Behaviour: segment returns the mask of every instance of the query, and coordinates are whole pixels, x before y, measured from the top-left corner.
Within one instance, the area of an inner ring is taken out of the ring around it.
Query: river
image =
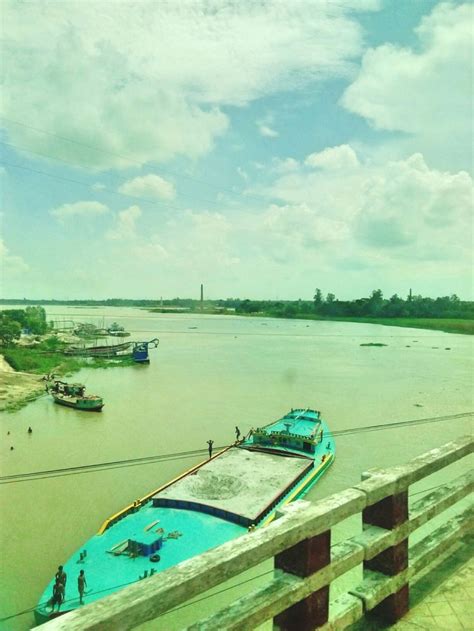
[[[48,307],[48,320],[73,320],[101,325],[116,321],[130,331],[134,340],[160,339],[159,348],[150,350],[151,364],[107,369],[84,369],[73,378],[104,398],[105,406],[101,413],[85,413],[55,405],[46,395],[16,413],[2,415],[0,423],[1,475],[67,467],[206,448],[206,441],[213,438],[216,446],[233,442],[235,424],[244,432],[279,418],[292,407],[312,407],[318,409],[333,430],[451,415],[472,411],[473,337],[440,332],[349,323],[180,314],[156,314],[133,308]],[[0,590],[0,619],[33,608],[58,565],[95,533],[106,517],[200,461],[198,457],[11,484],[0,485]],[[358,482],[363,469],[397,464],[470,431],[468,418],[451,421],[342,436],[336,441],[337,455],[334,465],[306,498],[313,501]],[[246,591],[264,578],[234,588],[155,623],[148,628],[169,630],[190,621],[197,612],[204,613]],[[0,623],[1,630],[18,631],[32,627],[32,614],[27,612]],[[354,527],[354,520],[335,534],[335,539]],[[382,347],[360,345],[368,342],[387,344]],[[436,485],[451,471],[435,478]]]

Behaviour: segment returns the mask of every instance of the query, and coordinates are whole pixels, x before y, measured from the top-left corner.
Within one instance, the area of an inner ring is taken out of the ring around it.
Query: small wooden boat
[[[100,329],[94,325],[86,323],[80,323],[74,330],[74,334],[79,337],[85,339],[95,339],[98,337],[102,337],[107,335],[107,331],[103,329]]]
[[[90,357],[99,357],[106,358],[115,357],[120,354],[129,349],[131,342],[124,342],[120,344],[95,346],[71,346],[64,350],[64,354],[68,355]]]
[[[70,384],[55,379],[52,385],[48,384],[46,386],[47,391],[52,395],[55,402],[59,404],[79,410],[86,411],[100,411],[104,405],[102,398],[96,395],[85,395],[85,386],[81,384]]]
[[[108,335],[116,337],[124,337],[131,336],[129,332],[125,331],[124,327],[115,322],[113,322],[107,329],[107,331]]]

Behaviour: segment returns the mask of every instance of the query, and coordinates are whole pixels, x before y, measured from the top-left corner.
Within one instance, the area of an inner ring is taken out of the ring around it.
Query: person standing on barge
[[[84,604],[83,601],[83,597],[85,589],[87,585],[87,583],[85,575],[84,570],[80,570],[80,572],[78,576],[78,588],[80,600],[80,604]]]

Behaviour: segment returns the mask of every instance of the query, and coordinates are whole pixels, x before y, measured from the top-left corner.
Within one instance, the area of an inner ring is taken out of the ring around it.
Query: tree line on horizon
[[[461,300],[456,294],[434,298],[409,294],[405,299],[395,294],[385,299],[381,289],[374,289],[369,296],[351,300],[340,300],[332,293],[327,293],[325,297],[321,290],[317,287],[312,300],[256,300],[232,298],[204,301],[203,305],[206,311],[222,311],[231,310],[238,314],[262,314],[277,317],[293,318],[298,317],[343,317],[382,318],[451,318],[474,319],[474,302]],[[158,310],[162,307],[185,309],[191,311],[200,311],[201,301],[197,299],[176,297],[162,300],[113,298],[101,300],[26,300],[0,299],[0,304],[59,305],[82,306],[107,306],[152,308]]]
[[[388,299],[384,298],[382,290],[378,289],[373,290],[370,296],[351,300],[338,300],[333,292],[324,296],[321,290],[317,287],[312,301],[275,301],[235,300],[220,301],[222,307],[232,305],[237,313],[255,314],[260,313],[286,318],[318,316],[323,317],[392,318],[449,318],[474,319],[474,301],[463,301],[455,294],[436,298],[424,297],[420,295],[410,295],[405,299],[395,294]]]

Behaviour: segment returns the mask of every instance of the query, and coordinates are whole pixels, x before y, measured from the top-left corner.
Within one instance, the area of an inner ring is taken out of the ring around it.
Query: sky
[[[312,299],[316,287],[341,299],[354,299],[380,287],[387,298],[393,294],[452,295],[473,299],[472,250],[472,3],[423,0],[288,0],[81,1],[3,0],[0,8],[2,43],[0,118],[0,222],[1,298],[47,299],[199,297],[201,282],[208,298]]]

